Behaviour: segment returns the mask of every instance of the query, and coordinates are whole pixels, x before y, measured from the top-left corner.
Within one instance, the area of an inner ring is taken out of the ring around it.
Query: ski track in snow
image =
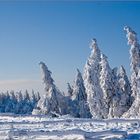
[[[140,139],[140,120],[138,119],[116,119],[100,120],[86,119],[68,118],[68,116],[64,116],[59,118],[50,118],[45,116],[29,115],[31,116],[26,115],[22,116],[12,115],[0,115],[0,140],[130,140],[128,139],[136,140]]]

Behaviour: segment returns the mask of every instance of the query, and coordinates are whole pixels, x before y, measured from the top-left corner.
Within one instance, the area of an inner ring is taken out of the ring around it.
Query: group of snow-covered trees
[[[140,46],[138,42],[137,35],[130,27],[125,27],[126,36],[128,41],[128,45],[130,45],[130,52],[131,64],[130,62],[131,70],[131,75],[129,79],[123,66],[112,68],[110,66],[106,56],[101,51],[98,46],[97,40],[93,38],[90,46],[91,50],[91,54],[87,60],[82,74],[77,68],[76,77],[72,86],[69,82],[67,85],[67,93],[62,92],[57,88],[51,75],[52,73],[48,69],[44,62],[40,62],[40,66],[42,75],[42,79],[44,86],[44,93],[41,97],[33,92],[29,97],[27,90],[24,95],[20,92],[15,94],[14,92],[4,94],[0,94],[0,112],[9,112],[19,114],[30,114],[32,111],[32,114],[43,114],[51,116],[67,115],[68,114],[74,117],[86,118],[105,119],[109,118],[130,117],[140,117]]]
[[[96,39],[93,39],[90,46],[91,50],[91,53],[85,65],[84,70],[82,75],[78,69],[77,72],[76,77],[72,86],[68,83],[67,93],[65,94],[58,89],[54,83],[54,81],[51,76],[51,74],[44,62],[40,62],[40,65],[42,73],[42,79],[44,84],[45,92],[44,96],[40,99],[36,107],[33,111],[33,114],[63,115],[69,114],[75,117],[89,118],[91,117],[97,119],[115,118],[124,117],[131,117],[129,116],[135,117],[140,116],[140,108],[139,110],[140,102],[140,46],[137,39],[136,33],[129,27],[125,27],[124,29],[126,32],[126,36],[128,40],[128,45],[132,46],[130,47],[131,62],[131,76],[130,81],[123,66],[120,66],[120,68],[111,68],[108,61],[106,56],[101,52],[98,46]]]
[[[31,114],[33,110],[38,102],[40,98],[40,97],[39,93],[34,93],[36,92],[32,91],[32,95],[31,93],[30,95],[26,89],[25,93],[20,92],[16,92],[16,93],[13,91],[12,90],[9,94],[8,90],[6,93],[0,93],[0,113],[6,113],[23,114]]]

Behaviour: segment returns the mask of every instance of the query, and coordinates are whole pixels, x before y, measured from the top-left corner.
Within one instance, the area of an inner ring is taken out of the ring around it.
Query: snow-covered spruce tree
[[[9,95],[9,99],[6,103],[6,105],[5,112],[14,113],[15,113],[15,108],[17,104],[17,101],[14,91],[11,91]]]
[[[76,77],[74,83],[73,91],[72,96],[73,94],[72,98],[73,104],[72,103],[73,107],[73,112],[72,112],[73,114],[72,115],[76,117],[84,118],[88,118],[91,117],[90,111],[87,103],[87,96],[85,90],[84,84],[81,72],[77,69],[77,72]]]
[[[129,81],[124,68],[123,67],[122,65],[118,71],[118,68],[114,68],[112,71],[113,77],[113,92],[114,92],[111,105],[109,110],[110,110],[109,114],[109,118],[118,118],[122,116],[124,112],[126,112],[129,108],[131,104],[131,93]]]
[[[131,64],[130,62],[131,70],[131,86],[132,94],[134,98],[133,104],[131,106],[129,110],[125,113],[124,113],[123,117],[129,118],[128,117],[134,118],[139,117],[140,117],[139,107],[140,103],[139,96],[140,98],[139,94],[140,90],[139,86],[140,82],[139,83],[140,79],[140,44],[138,42],[137,35],[131,28],[126,26],[124,29],[126,32],[127,33],[126,36],[128,40],[128,45],[130,45],[131,46],[130,51]]]
[[[121,116],[123,114],[119,113],[120,106],[119,102],[121,98],[119,89],[118,80],[118,75],[117,74],[118,68],[116,67],[112,69],[112,73],[113,79],[112,77],[113,81],[112,79],[113,89],[112,93],[113,91],[113,96],[111,102],[109,110],[109,113],[108,118],[117,118]]]
[[[100,78],[100,82],[101,88],[103,92],[103,96],[104,110],[103,109],[104,113],[104,118],[108,118],[109,112],[109,110],[111,103],[114,93],[113,77],[112,73],[112,69],[111,69],[107,60],[107,57],[103,54],[101,54],[101,61],[100,63],[101,67]]]
[[[3,103],[4,95],[3,93],[0,93],[0,112],[3,112],[4,111],[4,107],[5,107]]]
[[[14,112],[15,114],[15,110],[17,103],[17,101],[16,96],[14,91],[11,91],[10,94],[10,98],[12,102],[11,109],[13,114]]]
[[[121,113],[122,114],[128,110],[132,104],[131,89],[128,77],[127,76],[126,72],[123,66],[121,66],[118,72],[118,82],[120,95],[121,99],[120,99],[119,103],[121,107],[119,109]]]
[[[4,99],[5,104],[4,102],[5,106],[5,112],[4,110],[5,114],[7,112],[11,112],[11,102],[9,92],[7,91],[5,95],[5,101]]]
[[[138,72],[140,68],[140,44],[138,42],[137,35],[130,27],[126,26],[127,27],[124,27],[125,32],[126,30],[126,36],[128,40],[128,45],[130,45],[131,46],[130,51],[130,56],[131,62],[130,64],[131,68],[131,81],[132,95],[135,97],[137,93],[137,80]]]
[[[36,114],[36,113],[43,114],[51,115],[54,114],[60,114],[60,115],[68,113],[67,112],[67,107],[65,102],[65,98],[64,97],[55,85],[54,82],[54,81],[51,76],[51,72],[50,72],[45,64],[46,63],[40,62],[40,66],[42,74],[42,78],[45,90],[45,94],[39,101],[37,107],[38,110],[33,110],[33,112],[31,113]]]
[[[87,100],[90,110],[91,113],[93,118],[101,119],[104,118],[103,111],[104,108],[103,103],[103,94],[101,89],[99,80],[100,74],[100,69],[101,71],[100,65],[101,57],[100,59],[101,54],[100,49],[98,47],[96,39],[93,39],[90,48],[92,49],[91,54],[86,63],[84,69],[83,80],[84,78],[84,85],[86,90],[87,96]]]
[[[112,85],[113,83],[113,96],[110,107],[109,112],[109,118],[118,118],[122,116],[130,107],[132,103],[131,92],[130,84],[124,68],[123,67],[122,65],[119,70],[116,68],[115,67],[112,71],[113,77]]]
[[[33,89],[32,91],[31,100],[31,106],[33,111],[34,107],[35,109],[40,98],[39,95],[40,97],[39,92],[35,93]]]
[[[17,114],[23,114],[23,110],[24,102],[23,96],[21,91],[20,91],[16,93],[17,105],[16,103],[15,112]]]
[[[27,90],[26,90],[24,94],[23,105],[22,110],[23,112],[21,113],[26,114],[30,114],[32,111],[32,106],[29,94]]]
[[[135,99],[129,110],[125,113],[123,115],[124,118],[140,118],[140,70],[139,70],[136,81],[137,83],[137,88],[136,93],[137,93],[135,97]]]

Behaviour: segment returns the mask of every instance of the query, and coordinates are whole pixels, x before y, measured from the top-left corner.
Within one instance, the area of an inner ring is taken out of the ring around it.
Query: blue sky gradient
[[[36,84],[30,83],[30,87],[34,89],[39,90],[43,88],[41,84],[40,72],[38,64],[40,61],[44,61],[52,72],[54,80],[60,89],[66,90],[66,83],[68,82],[72,83],[74,79],[77,67],[83,72],[83,68],[87,58],[90,53],[89,45],[92,38],[97,38],[99,46],[103,53],[107,55],[112,68],[116,66],[124,65],[129,75],[129,46],[127,46],[127,42],[123,28],[126,24],[130,26],[138,33],[138,39],[140,32],[140,2],[73,2],[44,2],[32,2],[25,1],[27,2],[0,2],[0,81],[5,83],[5,86],[0,84],[0,92],[3,88],[19,90],[19,84],[12,87],[7,83],[5,81],[17,81],[22,79],[31,81],[33,80],[38,81],[38,88]],[[21,86],[24,89],[29,87],[25,87]]]

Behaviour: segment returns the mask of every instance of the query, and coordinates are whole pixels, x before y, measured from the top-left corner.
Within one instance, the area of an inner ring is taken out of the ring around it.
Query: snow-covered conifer
[[[97,118],[99,119],[103,118],[103,94],[101,89],[99,80],[100,74],[100,70],[101,70],[100,66],[101,56],[100,58],[101,54],[100,49],[98,47],[96,39],[93,39],[90,48],[92,49],[91,54],[86,63],[84,68],[84,72],[83,76],[85,89],[86,89],[87,97],[87,101],[89,105],[90,111],[92,115],[93,118]]]
[[[118,83],[118,76],[117,71],[118,73],[118,69],[116,66],[113,70],[112,68],[112,78],[113,76],[112,80],[113,90],[112,88],[113,95],[112,100],[110,105],[108,118],[117,118],[121,116],[122,114],[120,111],[120,106],[119,102],[121,98],[120,93],[120,91]]]
[[[67,83],[67,95],[71,97],[73,92],[73,88],[71,87],[70,83]]]
[[[138,72],[140,68],[140,44],[138,42],[137,35],[130,27],[126,26],[127,27],[124,27],[125,32],[126,30],[126,36],[128,40],[128,45],[132,46],[131,47],[130,49],[130,53],[131,63],[130,62],[131,69],[131,81],[132,95],[135,96],[136,96],[137,92],[137,80]]]
[[[33,110],[36,106],[38,101],[38,99],[36,97],[34,90],[32,90],[31,99],[30,98],[31,101],[31,105]]]
[[[114,92],[111,105],[109,110],[110,110],[109,114],[109,118],[117,118],[122,116],[130,107],[132,103],[131,92],[130,84],[124,68],[122,65],[119,70],[115,69],[114,68],[112,72],[113,74],[113,79],[112,83],[114,88],[113,89]]]
[[[11,102],[9,93],[8,90],[5,94],[4,103],[5,107],[5,111],[3,112],[11,112]]]
[[[45,94],[39,101],[37,106],[39,113],[46,114],[50,115],[50,114],[54,113],[61,114],[66,114],[67,110],[67,106],[66,105],[64,96],[63,96],[56,86],[55,87],[54,81],[51,76],[51,72],[50,72],[45,64],[46,63],[40,62],[40,66],[42,74],[42,78],[45,90]],[[33,114],[37,111],[35,110],[34,109]]]
[[[20,91],[16,93],[17,95],[16,94],[17,104],[15,109],[15,113],[18,114],[23,114],[23,113],[22,109],[24,105],[24,101],[23,96],[21,91]]]
[[[135,97],[135,99],[133,103],[127,112],[126,111],[123,115],[124,118],[140,118],[140,69],[137,76],[137,81],[136,79],[137,85],[137,89],[136,93],[137,93]]]
[[[81,72],[77,69],[77,73],[74,83],[73,91],[73,95],[72,98],[74,107],[73,112],[75,117],[86,118],[92,117],[91,116],[87,102],[87,96],[85,90],[84,84]]]
[[[112,69],[111,69],[107,60],[107,57],[103,54],[101,54],[101,63],[100,61],[101,66],[100,79],[100,83],[103,93],[103,98],[104,108],[103,110],[104,114],[104,118],[108,118],[109,110],[111,103],[111,102],[113,98],[114,93],[114,89],[112,88],[114,88],[113,81]]]
[[[140,105],[139,97],[139,93],[140,89],[139,91],[140,87],[139,89],[140,83],[140,44],[138,42],[137,35],[131,28],[126,26],[124,29],[126,32],[126,36],[128,40],[128,45],[130,45],[131,46],[130,51],[131,64],[130,62],[131,70],[131,86],[132,94],[134,98],[133,104],[131,106],[129,110],[125,113],[124,113],[123,117],[130,117],[134,118],[136,117],[140,117],[139,105]]]
[[[15,109],[17,104],[17,101],[16,96],[14,91],[12,91],[10,92],[10,96],[11,106],[10,104],[11,109],[10,109],[12,113],[15,113]]]
[[[24,96],[23,105],[22,110],[22,114],[30,114],[32,111],[32,107],[29,94],[27,90],[26,89]]]
[[[122,113],[122,114],[127,111],[130,107],[132,103],[131,90],[131,89],[128,77],[127,76],[126,72],[123,66],[121,66],[118,72],[118,81],[119,89],[121,90],[119,90],[121,94],[120,93],[121,98],[119,102],[121,106],[120,109],[120,110]]]

